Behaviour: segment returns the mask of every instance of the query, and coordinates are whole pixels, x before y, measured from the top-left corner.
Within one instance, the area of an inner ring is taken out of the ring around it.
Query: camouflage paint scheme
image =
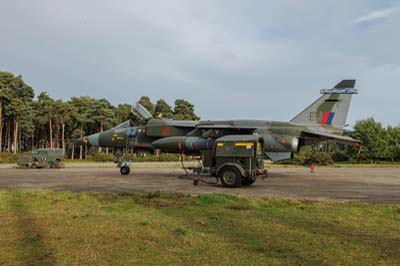
[[[322,96],[291,120],[287,122],[256,120],[201,121],[179,121],[167,119],[147,117],[146,126],[134,126],[128,121],[109,130],[89,136],[83,140],[91,145],[105,147],[111,147],[119,149],[129,147],[141,152],[152,152],[156,149],[171,153],[200,154],[200,150],[210,150],[217,138],[229,135],[260,135],[264,142],[264,156],[274,161],[289,159],[303,146],[326,140],[334,140],[341,143],[358,145],[362,142],[343,135],[352,95],[359,92],[354,88],[355,80],[344,80],[331,89],[321,90]]]
[[[352,95],[359,92],[354,88],[355,80],[343,80],[332,89],[325,90],[321,90],[322,96],[295,117],[289,122],[268,121],[260,120],[242,120],[220,121],[201,121],[196,125],[196,129],[186,136],[172,137],[162,138],[152,143],[155,147],[168,152],[182,152],[188,154],[198,154],[199,151],[211,147],[217,138],[228,135],[261,135],[264,141],[264,156],[274,161],[290,159],[303,146],[327,140],[334,140],[341,143],[358,145],[362,142],[343,135]]]
[[[82,139],[78,140],[77,144],[82,144],[87,143],[93,146],[104,147],[109,147],[119,149],[128,148],[132,148],[138,151],[147,152],[153,152],[155,148],[152,143],[160,138],[172,136],[184,136],[194,129],[197,123],[194,121],[178,121],[166,119],[152,119],[147,122],[145,126],[136,126],[131,123],[131,121],[127,121],[117,126],[105,131],[90,135]]]

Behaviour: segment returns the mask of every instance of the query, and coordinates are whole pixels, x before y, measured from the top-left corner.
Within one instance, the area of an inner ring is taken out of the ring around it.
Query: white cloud
[[[395,13],[397,8],[395,7],[392,7],[388,8],[380,10],[376,10],[360,17],[354,20],[354,23],[357,24],[371,22],[387,18],[391,16]]]

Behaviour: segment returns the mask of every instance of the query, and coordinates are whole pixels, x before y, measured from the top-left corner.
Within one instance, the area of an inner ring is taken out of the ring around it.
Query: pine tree
[[[155,106],[155,115],[156,117],[171,118],[173,117],[173,112],[171,106],[169,106],[165,100],[161,99],[159,100],[158,100]]]
[[[194,108],[194,105],[187,101],[182,99],[178,99],[175,101],[174,114],[173,118],[177,120],[197,120],[201,119],[195,114]]]

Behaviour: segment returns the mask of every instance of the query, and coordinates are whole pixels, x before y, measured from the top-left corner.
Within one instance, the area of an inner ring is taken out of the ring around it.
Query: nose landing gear
[[[121,175],[128,175],[130,172],[130,168],[128,163],[123,163],[120,168],[120,171]]]
[[[129,175],[130,171],[130,166],[131,162],[123,162],[122,159],[122,150],[117,148],[114,154],[116,158],[117,167],[119,167],[121,175]]]

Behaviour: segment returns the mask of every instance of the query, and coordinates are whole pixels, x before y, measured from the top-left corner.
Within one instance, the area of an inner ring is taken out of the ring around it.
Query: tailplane
[[[297,125],[301,125],[313,127],[323,127],[329,129],[329,128],[342,130],[345,126],[351,100],[353,94],[358,94],[358,90],[354,88],[355,84],[355,80],[343,80],[331,89],[325,89],[321,90],[322,96],[309,106],[303,111],[292,119],[290,122]]]

